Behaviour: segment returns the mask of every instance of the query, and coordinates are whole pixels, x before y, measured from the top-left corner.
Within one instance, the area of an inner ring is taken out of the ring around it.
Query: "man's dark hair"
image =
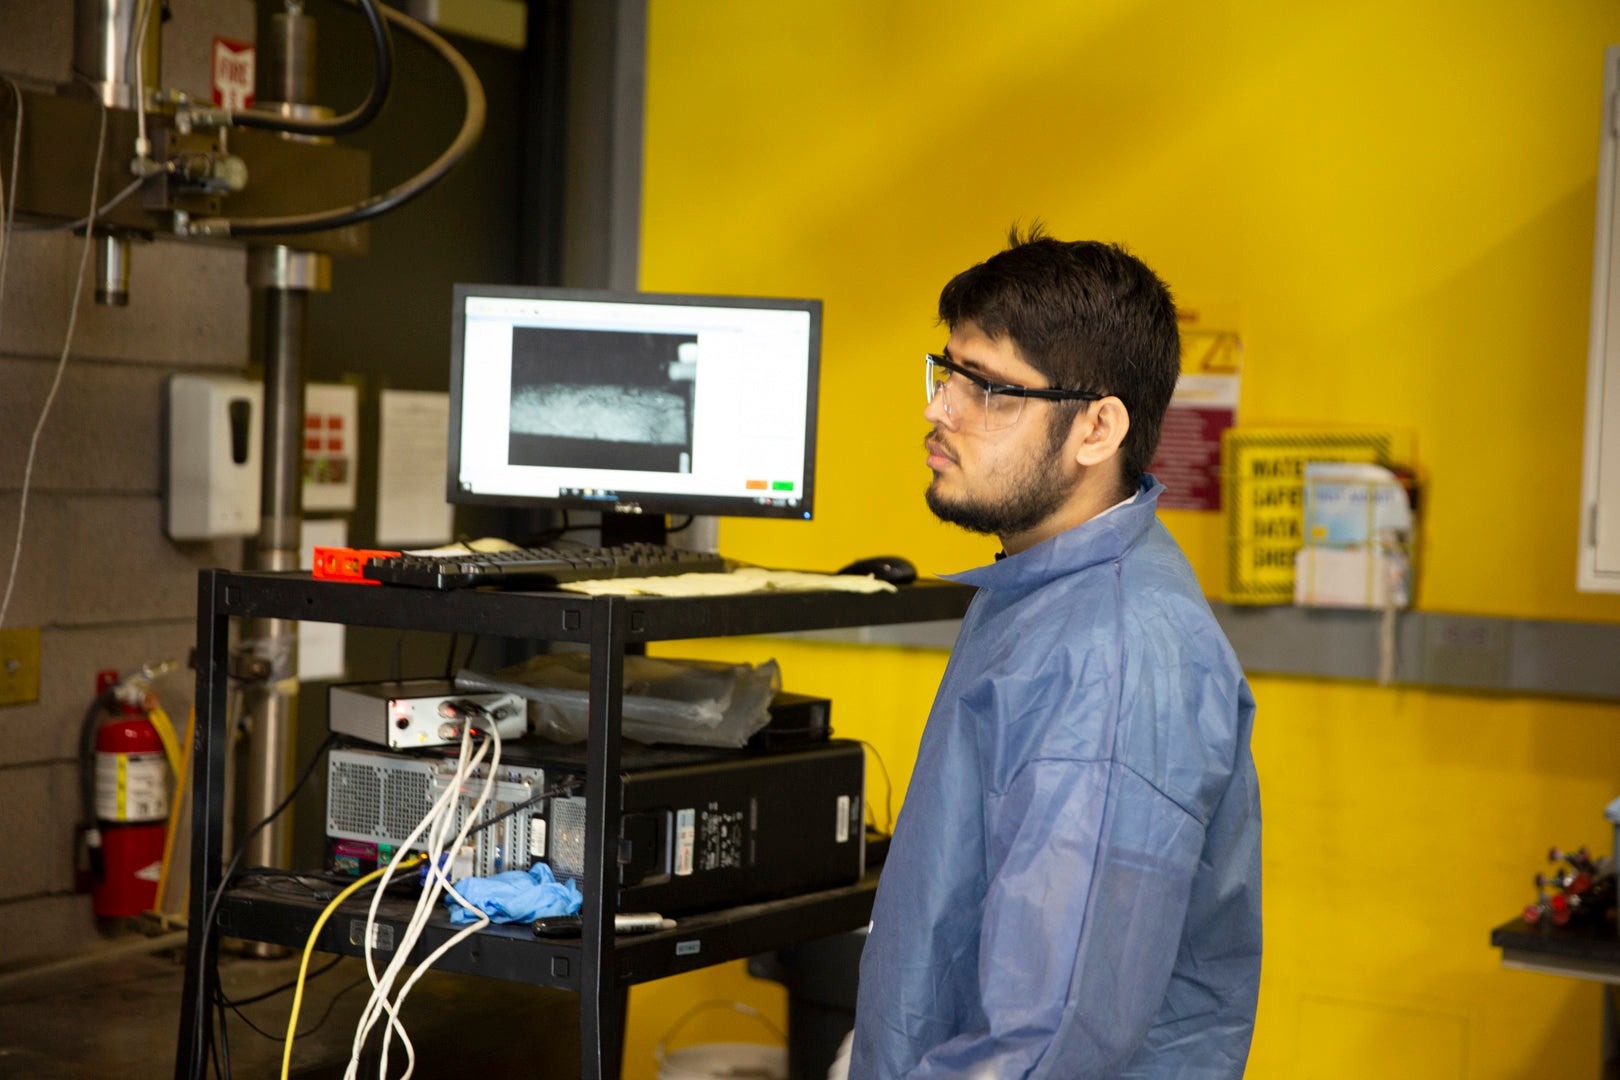
[[[941,291],[938,317],[952,330],[969,321],[993,341],[1007,335],[1025,359],[1058,387],[1117,395],[1129,411],[1130,427],[1121,449],[1121,480],[1129,492],[1152,461],[1166,410],[1180,373],[1180,344],[1173,298],[1167,286],[1145,264],[1117,245],[1091,241],[1060,242],[1048,236],[1038,221],[1022,236],[1014,226],[1007,249],[955,276]],[[1053,409],[1052,445],[1060,445],[1083,402],[1065,402]]]

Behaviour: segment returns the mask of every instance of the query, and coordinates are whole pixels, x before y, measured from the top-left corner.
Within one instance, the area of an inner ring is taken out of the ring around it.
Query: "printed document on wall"
[[[447,542],[453,535],[453,507],[445,500],[449,417],[449,394],[438,392],[383,390],[380,403],[377,545],[392,547],[423,547]]]

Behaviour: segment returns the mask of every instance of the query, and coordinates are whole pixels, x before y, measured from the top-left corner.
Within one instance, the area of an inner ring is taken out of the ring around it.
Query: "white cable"
[[[386,1064],[392,1037],[396,1032],[405,1046],[408,1059],[414,1062],[414,1047],[398,1015],[398,1006],[391,1000],[395,984],[405,968],[408,955],[415,946],[422,930],[437,901],[447,853],[446,842],[459,808],[462,789],[490,744],[487,739],[480,747],[480,753],[469,763],[464,761],[452,778],[449,790],[454,796],[441,812],[429,834],[428,855],[422,891],[396,946],[396,960],[387,973],[387,985],[378,990],[371,1019],[374,1024],[385,1012],[389,1020],[382,1033],[379,1075],[386,1078]],[[470,731],[464,728],[463,737],[469,737]]]
[[[84,247],[70,305],[70,313],[62,352],[55,375],[31,438],[19,501],[16,534],[4,598],[0,600],[0,627],[4,626],[5,618],[16,581],[16,575],[24,533],[27,501],[39,439],[62,380],[70,353],[87,268],[94,241],[94,222],[99,194],[99,185],[107,125],[107,108],[103,101],[100,111],[100,121]],[[13,189],[15,194],[16,181],[14,168]]]
[[[96,213],[96,218],[102,218],[118,206],[146,182],[147,177],[137,177],[100,206]],[[23,232],[74,231],[87,227],[90,218],[82,217],[73,221],[44,224],[27,224],[17,227]]]
[[[476,924],[454,935],[420,963],[392,1000],[383,1003],[390,1016],[390,1023],[384,1034],[378,1080],[386,1080],[391,1034],[397,1031],[406,1049],[408,1064],[401,1080],[406,1080],[414,1071],[415,1057],[414,1048],[398,1016],[410,988],[448,950],[482,927]],[[457,901],[479,916],[485,926],[488,919],[453,888],[443,865],[442,854],[429,865],[433,877],[432,888],[424,896],[407,931],[409,946],[405,952],[413,949],[432,914],[437,910],[441,892],[448,890]],[[501,745],[499,733],[492,731],[485,743],[486,747],[493,744],[494,750],[482,790],[470,812],[463,817],[461,827],[449,850],[451,865],[475,826],[497,784]],[[454,821],[454,812],[446,815],[446,821]],[[471,728],[471,722],[464,720],[464,728]]]
[[[5,80],[11,89],[16,106],[16,116],[11,160],[12,164],[12,188],[8,205],[0,206],[0,302],[3,302],[7,259],[15,216],[15,204],[20,175],[20,146],[24,123],[24,106],[21,87],[8,75]],[[0,183],[0,201],[4,201],[3,183]],[[0,318],[3,318],[3,303],[0,303]]]
[[[430,879],[411,916],[404,934],[396,943],[393,958],[382,976],[377,976],[369,949],[376,912],[382,893],[380,887],[369,908],[366,933],[368,973],[373,980],[373,992],[358,1024],[345,1077],[351,1080],[357,1076],[360,1055],[369,1032],[385,1010],[391,1019],[383,1037],[383,1055],[385,1063],[390,1036],[396,1029],[406,1046],[409,1058],[414,1064],[414,1049],[397,1016],[397,1006],[389,1000],[393,985],[434,908],[443,887],[447,884],[441,864],[444,853],[445,835],[453,822],[462,787],[471,771],[479,765],[496,738],[485,739],[469,762],[467,755],[471,734],[470,725],[464,725],[457,769],[445,791],[400,848],[408,849],[424,831],[428,832],[428,864]],[[493,786],[499,751],[474,814],[479,813]],[[470,818],[455,842],[457,851],[473,825]],[[381,884],[385,887],[388,879],[386,875]]]
[[[397,1023],[397,1013],[402,1010],[406,998],[416,983],[443,955],[466,939],[489,925],[491,921],[485,913],[463,897],[448,880],[441,868],[436,873],[445,890],[452,898],[477,917],[476,921],[448,939],[424,959],[411,974],[394,999],[391,1012],[407,1050],[407,1067],[399,1080],[409,1080],[414,1072],[415,1059],[414,1050],[401,1024]],[[458,853],[477,822],[496,787],[502,747],[498,724],[491,722],[488,729],[494,748],[484,786],[472,810],[466,817],[451,851]],[[381,1080],[387,1079],[388,1041],[385,1037],[379,1070]],[[470,721],[463,720],[464,726],[470,727]]]
[[[384,1032],[379,1075],[385,1078],[392,1034],[397,1033],[405,1047],[408,1062],[405,1077],[413,1075],[415,1060],[414,1047],[398,1015],[406,996],[419,978],[448,950],[488,924],[489,920],[454,889],[447,878],[443,864],[445,854],[444,831],[456,818],[461,790],[479,761],[475,760],[458,769],[451,786],[458,797],[456,803],[442,810],[430,834],[429,871],[432,877],[428,888],[424,891],[401,939],[396,945],[396,958],[369,1004],[363,1027],[368,1030],[380,1016],[379,1009],[387,1011],[390,1019]],[[403,966],[403,960],[415,947],[444,890],[448,890],[455,900],[479,915],[479,921],[454,935],[422,962],[393,999],[389,998],[394,980]],[[493,744],[495,753],[478,800],[462,821],[462,826],[449,850],[451,857],[459,851],[482,814],[483,810],[496,786],[500,752],[499,738],[497,733],[484,741],[479,757]],[[357,1073],[358,1057],[351,1057],[350,1070]],[[363,1045],[363,1033],[358,1042]]]
[[[144,44],[151,13],[158,0],[145,0],[140,9],[140,17],[136,22],[136,32],[130,44],[134,52],[136,110],[138,122],[138,129],[135,153],[137,160],[146,161],[150,154],[150,144],[147,137],[146,90],[144,78]]]
[[[368,910],[364,955],[372,990],[358,1022],[345,1077],[351,1079],[357,1076],[360,1054],[367,1036],[375,1021],[380,999],[392,985],[402,953],[397,949],[389,965],[379,977],[371,948],[374,937],[376,910],[383,892],[392,876],[393,869],[424,830],[439,818],[446,795],[442,795],[412,833],[383,878]],[[447,791],[446,796],[455,790],[453,784]]]
[[[444,806],[453,796],[455,786],[453,782],[437,799],[423,818],[397,850],[395,858],[382,878],[369,906],[365,934],[365,956],[370,980],[373,986],[373,1000],[380,982],[371,951],[371,943],[375,936],[376,912],[382,897],[400,861],[409,856],[409,852],[423,832],[429,830],[438,821]],[[464,740],[458,760],[458,775],[465,762],[468,745]],[[366,1011],[370,1011],[376,1003],[369,1000]]]
[[[374,938],[377,909],[395,870],[424,832],[430,830],[438,821],[446,804],[459,797],[459,780],[467,766],[467,753],[470,747],[470,733],[464,729],[455,778],[401,845],[372,898],[365,927],[364,955],[368,973],[373,989],[358,1023],[345,1078],[351,1080],[357,1075],[360,1054],[366,1037],[375,1021],[379,998],[386,995],[405,952],[396,948],[393,958],[382,976],[377,973],[371,947]],[[433,857],[431,842],[434,837],[430,834],[429,858]]]

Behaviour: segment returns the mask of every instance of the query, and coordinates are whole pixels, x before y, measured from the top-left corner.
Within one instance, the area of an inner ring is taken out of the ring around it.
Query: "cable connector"
[[[226,128],[232,126],[235,114],[231,109],[210,105],[186,104],[177,106],[174,116],[176,130],[183,135],[189,134],[195,129],[201,127],[213,127]]]
[[[147,136],[141,135],[134,140],[134,156],[129,165],[130,174],[143,179],[166,170],[165,166],[152,158],[152,142]]]
[[[460,738],[464,724],[474,738],[504,733],[494,729],[524,711],[522,703],[509,698],[487,705],[468,699],[447,699],[440,702],[436,711],[448,721],[439,727],[438,734],[441,739],[450,740]],[[509,737],[522,731],[505,731],[504,736]]]
[[[429,861],[425,855],[421,858],[418,873],[418,882],[425,887],[429,882],[430,878],[437,877],[447,885],[471,876],[475,868],[476,848],[473,844],[466,844],[453,856],[448,852],[440,852],[436,868]]]
[[[232,234],[230,219],[212,218],[199,220],[189,219],[181,230],[180,212],[176,211],[176,231],[193,238],[229,238]]]

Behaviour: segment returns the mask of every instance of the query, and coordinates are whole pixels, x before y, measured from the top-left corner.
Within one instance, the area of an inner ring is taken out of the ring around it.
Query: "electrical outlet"
[[[41,655],[41,630],[37,627],[0,630],[0,706],[37,702],[39,698]]]

